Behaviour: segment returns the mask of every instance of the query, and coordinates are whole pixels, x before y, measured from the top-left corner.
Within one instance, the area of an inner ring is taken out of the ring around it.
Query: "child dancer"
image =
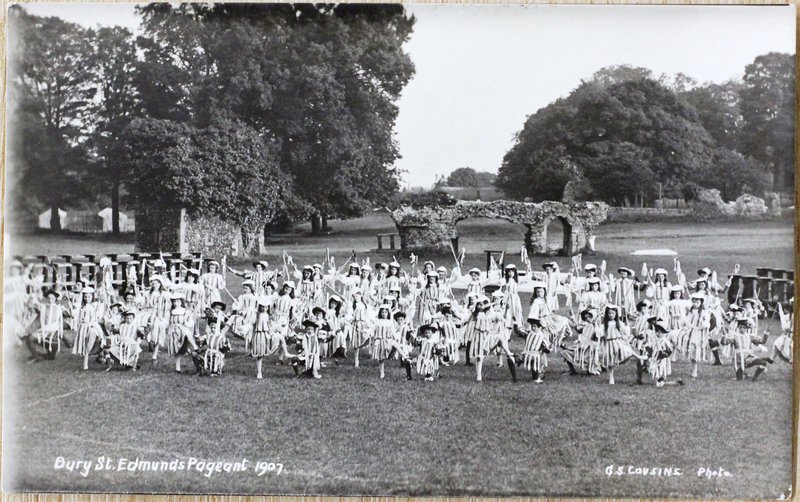
[[[531,372],[532,378],[535,382],[539,384],[543,383],[544,372],[547,365],[547,355],[551,350],[551,345],[541,326],[539,318],[528,317],[528,329],[519,330],[519,327],[515,328],[526,336],[525,348],[523,352],[523,359],[526,369]]]
[[[226,287],[224,278],[218,271],[220,266],[219,262],[215,260],[210,260],[207,266],[207,272],[201,276],[200,281],[205,290],[205,304],[210,305],[211,303],[221,301],[221,293]]]
[[[471,347],[471,355],[476,361],[476,377],[477,381],[482,381],[482,373],[483,361],[486,355],[499,346],[502,351],[506,354],[508,365],[512,375],[512,380],[516,382],[516,364],[513,353],[510,350],[507,343],[503,338],[492,332],[492,322],[491,305],[489,299],[482,295],[477,301],[475,313],[474,341]]]
[[[352,298],[350,312],[347,317],[348,324],[347,340],[350,348],[354,354],[354,366],[359,367],[360,350],[369,342],[369,314],[366,305],[363,300],[360,288],[354,288],[351,292]]]
[[[750,318],[743,317],[738,319],[736,329],[730,331],[722,337],[722,344],[731,344],[734,348],[734,366],[736,379],[740,381],[747,377],[745,370],[752,367],[756,368],[752,381],[757,381],[759,377],[766,369],[769,358],[757,356],[754,351],[754,346],[765,345],[768,337],[768,332],[764,333],[763,337],[757,335],[754,329],[754,324]]]
[[[507,309],[510,315],[511,321],[513,325],[519,325],[523,324],[522,311],[522,306],[518,291],[519,285],[519,277],[517,269],[514,264],[508,264],[505,268],[505,275],[503,284],[501,290],[504,294]]]
[[[600,365],[608,370],[609,376],[609,384],[615,385],[614,371],[615,367],[624,363],[629,359],[633,357],[643,362],[647,360],[647,356],[637,355],[626,339],[630,339],[630,330],[621,318],[619,306],[607,304],[601,324],[597,328],[596,332],[599,343],[599,353]]]
[[[194,354],[198,348],[195,340],[193,316],[184,306],[185,297],[180,293],[175,293],[170,297],[171,305],[169,320],[167,328],[168,346],[168,351],[175,359],[175,369],[177,373],[181,373],[181,356],[190,351]]]
[[[72,349],[72,353],[83,357],[83,370],[88,370],[88,364],[89,356],[95,344],[98,340],[102,340],[102,331],[99,322],[101,318],[101,305],[94,300],[95,289],[91,287],[85,287],[82,291],[83,300],[77,316],[77,335]]]
[[[682,329],[684,333],[683,339],[686,340],[686,353],[692,363],[692,369],[691,378],[696,379],[698,375],[698,370],[699,362],[707,359],[707,350],[709,343],[710,314],[704,307],[705,295],[696,293],[691,296],[692,305],[683,321]]]

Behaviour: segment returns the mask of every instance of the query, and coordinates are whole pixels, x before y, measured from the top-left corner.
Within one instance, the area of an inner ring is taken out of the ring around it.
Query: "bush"
[[[409,206],[416,208],[442,206],[451,206],[456,204],[457,200],[449,194],[444,192],[432,191],[433,192],[415,193],[410,193],[402,196],[397,203],[397,206]]]

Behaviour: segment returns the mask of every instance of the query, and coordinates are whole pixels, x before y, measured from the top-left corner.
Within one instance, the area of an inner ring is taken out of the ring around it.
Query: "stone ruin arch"
[[[560,254],[572,255],[587,247],[593,240],[595,227],[607,218],[608,206],[602,202],[587,202],[568,204],[552,201],[533,203],[500,200],[492,202],[468,201],[459,201],[451,205],[427,206],[420,207],[400,206],[392,211],[391,215],[400,236],[402,250],[414,251],[449,251],[452,239],[458,238],[456,223],[471,218],[490,218],[501,219],[526,226],[525,246],[530,254],[548,255],[547,240],[547,225],[554,219],[560,220],[564,226],[565,238]]]

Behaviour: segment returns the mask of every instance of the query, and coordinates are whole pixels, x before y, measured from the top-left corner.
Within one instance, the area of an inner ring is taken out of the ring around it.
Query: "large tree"
[[[608,202],[618,204],[636,197],[652,198],[661,182],[664,193],[677,193],[685,183],[703,178],[713,153],[713,141],[700,122],[696,110],[668,88],[649,78],[635,78],[640,71],[626,71],[618,78],[614,71],[601,78],[585,82],[566,98],[560,99],[529,117],[512,148],[505,156],[498,176],[497,185],[513,197],[537,200],[560,199],[567,181],[575,177],[575,169],[588,180],[595,196]]]
[[[115,236],[119,233],[120,194],[124,173],[116,151],[120,146],[121,133],[138,111],[138,102],[135,81],[137,62],[135,42],[132,35],[127,29],[116,27],[99,29],[93,41],[94,73],[93,78],[98,90],[98,96],[92,109],[94,126],[91,136],[91,142],[101,168],[95,175],[97,185],[105,185],[110,193],[112,213],[112,231]]]
[[[84,147],[89,125],[86,121],[96,90],[92,77],[92,31],[54,17],[41,17],[29,15],[20,6],[12,6],[9,10],[10,41],[11,47],[9,101],[15,104],[13,112],[18,121],[10,137],[11,145],[9,159],[14,175],[9,179],[17,184],[13,186],[13,193],[29,206],[40,204],[51,209],[51,230],[61,230],[58,209],[80,197],[79,181],[87,163]]]
[[[454,170],[445,178],[442,181],[440,186],[459,187],[492,187],[496,178],[495,174],[484,171],[479,172],[472,168],[468,167],[462,167]]]
[[[770,169],[773,176],[773,190],[791,190],[794,179],[795,59],[793,55],[772,52],[758,57],[744,69],[744,87],[741,91],[741,111],[743,121],[741,139],[741,152],[758,160]]]
[[[291,186],[285,174],[278,169],[274,147],[250,127],[243,123],[223,120],[203,128],[176,121],[149,118],[133,120],[121,135],[120,162],[128,170],[128,185],[132,196],[137,203],[170,208],[186,208],[190,213],[215,216],[240,226],[244,250],[249,253],[254,252],[258,236],[265,225],[272,221],[283,207],[284,201],[291,197]]]
[[[311,210],[316,229],[322,217],[357,217],[373,206],[384,204],[397,187],[397,173],[393,165],[399,154],[393,135],[399,94],[413,74],[413,65],[401,46],[411,34],[414,21],[400,5],[218,4],[213,6],[152,4],[140,9],[143,19],[143,35],[138,42],[144,54],[139,87],[148,115],[193,123],[202,128],[220,118],[242,121],[274,143],[281,169],[291,176],[298,203]]]

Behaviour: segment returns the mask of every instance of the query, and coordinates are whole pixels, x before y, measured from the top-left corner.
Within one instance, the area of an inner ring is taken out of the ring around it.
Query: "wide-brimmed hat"
[[[704,302],[705,302],[705,297],[703,294],[699,293],[695,293],[691,295],[690,294],[690,299],[693,300],[698,300],[698,299]]]
[[[612,304],[607,304],[605,307],[605,311],[608,312],[609,310],[613,310],[617,312],[618,315],[621,311],[620,307],[618,305]]]
[[[622,273],[624,272],[631,276],[635,276],[635,272],[631,269],[626,267],[620,267],[617,269],[618,273]]]
[[[542,264],[542,268],[545,269],[548,267],[556,269],[558,266],[557,262],[546,262]]]
[[[307,319],[302,322],[303,327],[311,327],[318,328],[320,327],[319,323],[314,320],[310,319]]]
[[[547,291],[547,285],[545,282],[541,281],[533,281],[532,280],[531,285],[532,290],[539,288],[543,289],[543,290]]]
[[[49,297],[47,296],[53,295],[57,298],[56,299],[60,298],[61,295],[55,290],[51,288],[44,290],[43,295],[45,297]]]
[[[641,310],[646,307],[651,307],[654,305],[649,300],[645,299],[636,304],[636,308],[637,310]]]
[[[593,270],[595,271],[597,270],[597,266],[593,264],[586,264],[584,267],[584,271],[589,271]]]
[[[393,261],[389,263],[389,267],[399,268],[401,267],[399,263],[395,261]]]
[[[331,300],[335,301],[340,304],[343,304],[344,302],[343,298],[337,294],[333,294],[329,299],[329,303]]]
[[[295,283],[292,281],[286,281],[282,284],[282,288],[283,287],[289,286],[291,289],[295,289]]]
[[[315,314],[322,313],[324,317],[327,313],[325,309],[319,306],[315,306],[312,310],[312,314],[317,315]]]
[[[508,264],[504,267],[506,270],[511,269],[515,269],[517,268],[515,264],[511,263],[512,264]]]
[[[671,292],[682,292],[684,287],[679,284],[674,284],[670,289]]]
[[[447,272],[447,268],[443,266],[439,266],[436,270],[438,272]]]
[[[255,287],[255,281],[251,280],[252,279],[248,279],[242,282],[242,287],[249,286],[254,289]]]
[[[668,273],[665,269],[661,268],[657,268],[654,273],[656,275],[668,275]]]
[[[216,260],[210,260],[207,264],[207,266],[216,265],[214,266],[220,267],[220,263]]]
[[[270,305],[269,300],[266,298],[262,297],[258,299],[257,304],[259,306],[269,307]]]
[[[227,306],[224,302],[220,301],[215,301],[210,304],[212,309],[216,307],[217,306],[221,306],[221,310],[224,311],[226,310]],[[260,299],[259,302],[260,304]]]
[[[259,265],[266,269],[267,267],[268,269],[269,265],[267,261],[263,260],[253,261],[253,266],[254,268]]]
[[[468,273],[471,274],[475,273],[480,274],[481,272],[481,270],[476,267],[472,267],[474,268],[470,269]]]
[[[95,289],[94,288],[90,286],[87,286],[82,289],[82,294],[91,294],[95,293]]]
[[[596,316],[596,310],[592,308],[588,308],[581,311],[580,314],[581,319],[583,319],[588,315]]]
[[[707,267],[703,267],[705,268],[698,269],[697,274],[700,275],[702,274],[711,275],[712,271]]]
[[[121,313],[122,318],[123,317],[134,316],[136,315],[136,312],[132,310],[123,310]]]
[[[587,284],[600,284],[601,280],[597,277],[591,277],[593,278],[589,278],[586,280]]]

